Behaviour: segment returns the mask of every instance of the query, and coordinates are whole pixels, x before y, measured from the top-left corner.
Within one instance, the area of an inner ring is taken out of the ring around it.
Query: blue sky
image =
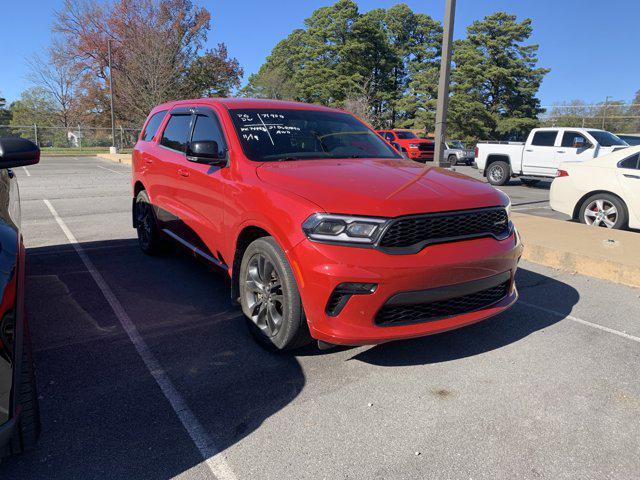
[[[552,69],[545,79],[539,94],[543,105],[579,98],[591,102],[603,101],[606,96],[627,101],[640,89],[639,34],[640,0],[609,0],[605,2],[589,0],[457,0],[455,37],[464,37],[466,26],[475,20],[499,10],[515,13],[520,18],[533,18],[534,34],[532,41],[540,45],[540,65]],[[207,44],[226,43],[232,55],[238,58],[248,74],[256,71],[277,42],[295,28],[302,26],[302,22],[314,9],[335,2],[327,0],[195,0],[212,12],[213,21]],[[3,5],[0,10],[0,91],[8,101],[16,100],[26,85],[24,59],[47,46],[51,37],[50,30],[54,10],[61,5],[62,0],[2,0]],[[426,13],[442,21],[444,0],[405,0],[414,11]],[[390,6],[400,2],[389,0],[357,0],[361,10]]]

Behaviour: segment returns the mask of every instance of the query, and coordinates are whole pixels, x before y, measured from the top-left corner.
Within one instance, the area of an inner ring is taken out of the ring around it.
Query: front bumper
[[[295,273],[312,337],[328,343],[350,345],[376,344],[394,340],[423,336],[457,328],[488,318],[509,308],[518,298],[514,277],[523,248],[516,230],[507,239],[481,238],[428,246],[419,253],[410,255],[389,255],[378,250],[322,244],[304,240],[288,253]],[[374,320],[378,312],[392,297],[409,292],[419,292],[478,281],[502,274],[508,274],[509,283],[508,294],[498,302],[481,309],[418,323],[378,326]],[[338,315],[332,316],[326,312],[327,303],[334,289],[340,284],[349,282],[374,283],[378,286],[372,294],[352,295]]]
[[[434,158],[434,151],[424,151],[417,149],[412,149],[408,148],[407,153],[409,158],[415,160],[428,161],[432,161]]]

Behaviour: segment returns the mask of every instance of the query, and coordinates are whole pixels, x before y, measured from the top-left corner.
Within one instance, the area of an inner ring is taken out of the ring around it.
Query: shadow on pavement
[[[417,365],[450,361],[479,354],[506,346],[561,320],[560,318],[529,309],[530,315],[512,315],[514,309],[528,310],[526,306],[517,303],[512,309],[485,321],[460,329],[411,340],[378,345],[355,355],[352,359],[380,366],[398,366]],[[555,279],[521,268],[517,272],[517,283],[520,295],[520,299],[553,309],[568,316],[579,299],[579,293],[572,287]],[[536,300],[528,298],[528,291],[531,287],[544,292],[544,297]]]
[[[43,432],[39,445],[34,451],[6,460],[0,467],[0,478],[28,479],[169,478],[181,474],[202,462],[202,458],[136,351],[107,302],[72,247],[64,245],[29,249],[27,253],[27,303],[33,335],[42,416]],[[290,403],[304,387],[305,379],[298,362],[294,356],[269,354],[251,339],[239,309],[230,302],[227,282],[203,265],[185,258],[184,254],[152,258],[141,254],[134,240],[85,243],[81,245],[113,291],[177,390],[219,450],[223,451],[256,429],[266,419]]]

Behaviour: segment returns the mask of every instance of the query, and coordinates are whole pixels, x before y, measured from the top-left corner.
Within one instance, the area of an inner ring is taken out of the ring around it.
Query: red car
[[[400,151],[407,157],[413,160],[421,162],[433,161],[434,157],[434,148],[435,142],[427,139],[419,138],[414,132],[407,130],[381,130],[376,132],[393,145],[398,146]]]
[[[509,197],[483,182],[439,168],[427,168],[402,158],[397,151],[354,116],[339,110],[301,103],[242,99],[202,99],[171,102],[156,107],[149,115],[133,153],[133,221],[142,251],[151,254],[162,252],[167,241],[173,241],[230,275],[232,299],[238,300],[253,332],[262,343],[277,349],[295,348],[315,338],[321,346],[372,344],[442,332],[485,319],[509,308],[517,299],[514,277],[523,246],[509,217]]]

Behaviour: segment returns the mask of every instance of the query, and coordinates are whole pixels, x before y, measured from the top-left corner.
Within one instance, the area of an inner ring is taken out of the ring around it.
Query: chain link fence
[[[539,118],[541,126],[556,127],[578,127],[608,130],[614,133],[623,133],[636,134],[640,133],[640,104],[603,103],[599,104],[570,104],[545,106],[546,111]]]
[[[36,143],[44,153],[57,151],[66,152],[108,152],[113,143],[111,128],[99,127],[88,127],[80,125],[70,128],[35,125],[0,125],[0,137],[20,137],[29,139]],[[115,133],[115,145],[121,152],[131,150],[135,144],[141,129],[117,127]]]

